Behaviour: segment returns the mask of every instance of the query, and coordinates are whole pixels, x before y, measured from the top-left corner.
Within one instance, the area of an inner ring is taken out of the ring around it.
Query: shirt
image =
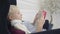
[[[25,21],[23,22],[20,20],[12,20],[11,23],[11,25],[15,27],[15,28],[23,31],[27,33],[34,33],[36,31],[36,27],[35,27],[30,23]],[[31,29],[32,29],[32,30],[31,31]]]

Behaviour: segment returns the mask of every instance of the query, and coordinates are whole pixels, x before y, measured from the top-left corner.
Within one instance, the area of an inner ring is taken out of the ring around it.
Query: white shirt
[[[22,22],[21,20],[12,20],[11,23],[11,25],[15,27],[17,29],[24,31],[26,33],[35,33],[36,31],[36,27],[34,26],[30,23],[26,21]],[[27,24],[28,24],[28,25],[27,26]],[[32,30],[31,31],[31,29],[32,29]]]
[[[17,5],[20,10],[20,11],[22,14],[22,18],[24,21],[28,21],[32,23],[34,20],[35,16],[40,9],[40,4],[43,4],[41,2],[44,0],[17,0]]]

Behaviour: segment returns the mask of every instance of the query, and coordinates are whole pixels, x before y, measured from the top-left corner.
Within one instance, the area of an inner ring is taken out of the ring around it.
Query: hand
[[[42,18],[38,19],[38,23],[39,23],[41,27],[43,27],[46,15],[47,12],[43,10],[42,13],[41,17]]]
[[[35,31],[39,32],[42,31],[45,19],[46,15],[46,11],[43,10],[41,14],[42,14],[40,18],[37,19],[37,30]],[[39,15],[39,14],[38,13],[38,15]]]
[[[11,5],[10,8],[8,15],[9,20],[16,20],[14,19],[18,20],[22,20],[22,15],[18,9],[17,6],[13,5]]]

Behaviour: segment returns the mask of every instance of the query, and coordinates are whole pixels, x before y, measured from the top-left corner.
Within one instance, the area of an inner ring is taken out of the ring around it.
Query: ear
[[[12,17],[11,16],[7,16],[8,21],[11,21]]]

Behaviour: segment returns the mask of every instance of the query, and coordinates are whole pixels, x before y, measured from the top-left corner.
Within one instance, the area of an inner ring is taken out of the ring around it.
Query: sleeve
[[[36,27],[30,23],[26,21],[23,22],[23,23],[31,33],[35,33],[36,31]]]

